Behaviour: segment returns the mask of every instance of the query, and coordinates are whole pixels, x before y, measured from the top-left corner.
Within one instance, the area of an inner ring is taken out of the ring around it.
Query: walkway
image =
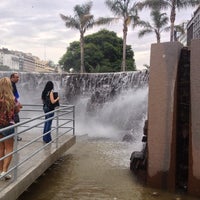
[[[14,135],[15,141],[14,149],[12,153],[13,159],[10,167],[8,173],[12,175],[12,179],[7,181],[3,180],[0,180],[0,200],[15,200],[40,176],[76,142],[75,129],[75,117],[74,113],[75,109],[73,105],[63,105],[53,111],[54,115],[53,117],[46,120],[44,119],[45,115],[42,110],[42,105],[22,105],[24,106],[20,113],[21,122],[14,125],[15,131]],[[49,120],[53,119],[51,131],[52,140],[50,144],[43,143],[42,136],[43,138],[43,128],[45,121]],[[17,136],[22,137],[22,141],[16,141]],[[1,142],[8,138],[4,137],[0,141]],[[8,156],[3,156],[1,160],[5,159]],[[11,126],[3,129],[12,128]]]
[[[18,198],[34,181],[60,157],[61,157],[63,153],[67,151],[71,146],[75,144],[76,140],[76,136],[67,136],[67,138],[64,134],[62,141],[61,139],[58,144],[59,144],[57,150],[55,142],[52,143],[46,146],[45,149],[34,156],[29,160],[21,167],[17,171],[17,178],[14,182],[13,179],[12,179],[8,181],[0,181],[0,189],[1,187],[0,198],[2,200],[13,200]],[[26,155],[31,154],[35,149],[39,149],[42,145],[46,145],[41,141],[37,141],[39,142],[34,142],[32,145],[27,148],[20,151],[18,158],[20,162],[24,159]],[[22,146],[26,143],[31,141],[34,137],[36,137],[35,133],[31,134],[23,134],[22,136],[23,140],[19,142],[18,147]],[[14,176],[14,174],[11,175]]]

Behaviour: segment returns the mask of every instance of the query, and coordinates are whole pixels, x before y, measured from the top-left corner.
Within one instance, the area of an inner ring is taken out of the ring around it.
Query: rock
[[[131,142],[134,140],[133,135],[130,133],[128,133],[124,135],[122,139],[122,141]]]

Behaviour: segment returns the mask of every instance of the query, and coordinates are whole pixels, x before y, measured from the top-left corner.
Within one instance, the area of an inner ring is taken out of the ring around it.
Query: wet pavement
[[[153,200],[157,199],[162,200],[196,200],[200,199],[185,194],[175,193],[169,193],[169,192],[147,187],[141,184],[129,169],[129,164],[130,154],[134,149],[135,144],[131,143],[115,141],[107,139],[91,138],[86,136],[77,138],[76,144],[67,151],[64,156],[55,163],[33,184],[17,200],[59,200],[63,199],[72,200]]]

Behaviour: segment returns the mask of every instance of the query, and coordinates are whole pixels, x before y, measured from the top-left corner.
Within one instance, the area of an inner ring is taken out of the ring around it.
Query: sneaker
[[[18,136],[17,137],[17,141],[22,141],[22,138]]]
[[[0,174],[0,180],[8,180],[11,179],[12,177],[10,174],[6,174],[7,172],[3,172]],[[6,174],[6,175],[5,174]]]

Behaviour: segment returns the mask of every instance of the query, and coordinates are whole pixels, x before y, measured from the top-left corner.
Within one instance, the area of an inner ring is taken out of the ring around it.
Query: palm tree
[[[188,23],[184,22],[178,25],[175,25],[174,28],[174,41],[178,41],[181,36],[185,34],[185,28],[187,24]]]
[[[174,25],[176,17],[176,9],[180,10],[184,8],[193,7],[197,5],[199,5],[199,0],[144,0],[141,5],[142,5],[142,7],[158,8],[162,9],[166,9],[170,8],[170,20],[171,24],[170,29],[170,40],[171,42],[174,41]]]
[[[175,25],[174,26],[174,41],[179,41],[180,37],[185,34],[185,32],[187,25],[188,22],[182,22],[181,24]],[[170,31],[171,29],[171,27],[169,26],[165,28],[166,31]]]
[[[123,18],[123,50],[122,67],[122,71],[126,71],[126,42],[128,29],[128,25],[129,25],[131,21],[137,21],[139,17],[138,18],[137,5],[136,1],[134,4],[132,0],[106,0],[105,3],[108,7],[114,14],[117,18],[115,19]]]
[[[138,23],[132,26],[138,26],[143,27],[143,29],[139,31],[138,37],[142,37],[147,34],[153,33],[153,31],[156,35],[157,43],[160,43],[161,35],[161,33],[163,30],[166,31],[166,25],[167,25],[169,20],[165,13],[160,13],[160,10],[156,9],[153,9],[150,14],[151,18],[152,18],[153,24],[148,23],[150,22],[142,21],[138,21]]]
[[[84,61],[84,35],[87,29],[93,28],[94,25],[98,25],[110,23],[111,19],[101,18],[97,18],[99,19],[95,20],[93,15],[90,12],[92,6],[92,2],[90,1],[86,3],[81,5],[76,5],[74,8],[74,17],[70,16],[66,16],[62,14],[60,14],[61,19],[64,21],[67,28],[70,28],[74,29],[79,30],[80,34],[80,41],[81,59],[81,64],[80,71],[81,73],[85,72]]]

